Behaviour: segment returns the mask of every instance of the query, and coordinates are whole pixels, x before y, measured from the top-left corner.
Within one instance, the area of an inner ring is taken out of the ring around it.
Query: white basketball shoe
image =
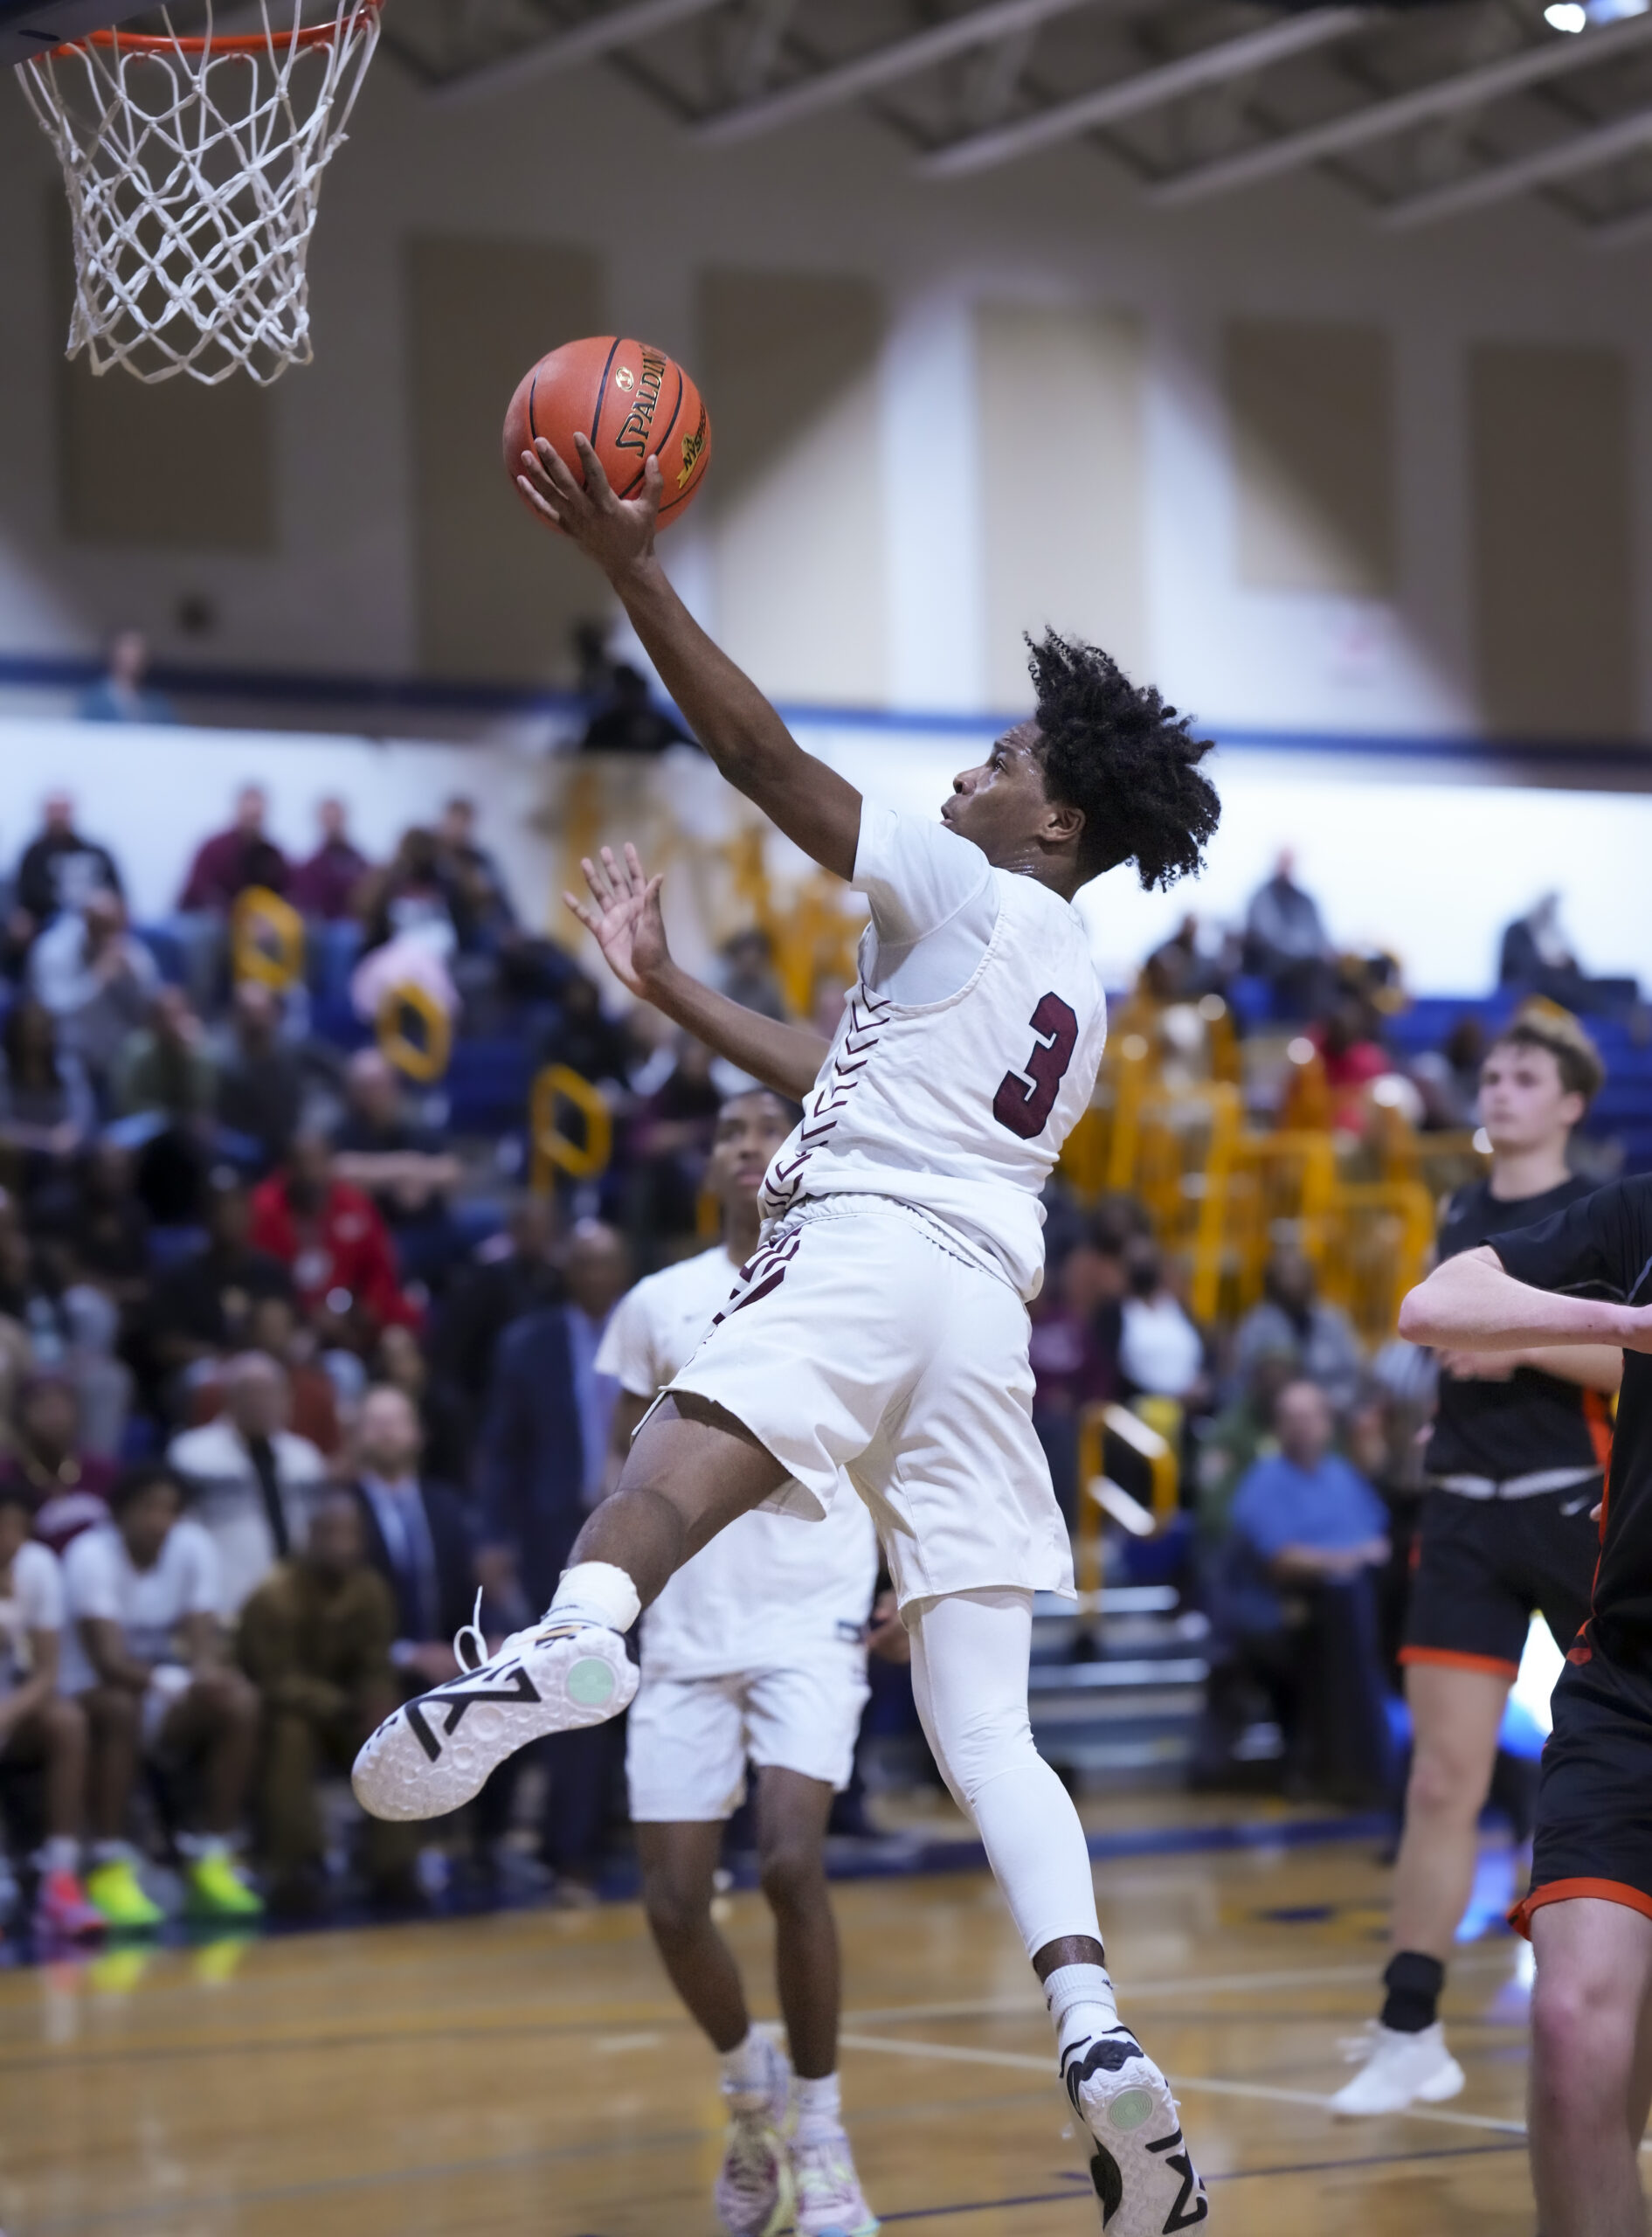
[[[619,1633],[597,1623],[547,1618],[538,1627],[510,1636],[495,1655],[402,1706],[384,1721],[361,1748],[354,1764],[351,1784],[363,1809],[382,1820],[427,1819],[452,1811],[473,1797],[497,1765],[535,1738],[602,1722],[623,1711],[633,1697],[639,1677]]]
[[[877,2237],[881,2224],[867,2205],[861,2190],[847,2134],[840,2128],[830,2134],[793,2141],[791,2150],[791,2177],[796,2190],[796,2237]]]
[[[730,2116],[723,2157],[714,2187],[714,2207],[728,2237],[772,2237],[792,2226],[794,2201],[785,2131],[789,2106],[791,2070],[785,2055],[765,2031],[759,2031],[764,2053],[762,2079],[749,2088],[722,2084]]]
[[[1209,2212],[1206,2187],[1193,2167],[1180,2127],[1178,2106],[1162,2074],[1122,2023],[1096,2034],[1083,2032],[1061,2044],[1061,2071],[1069,2099],[1095,2145],[1089,2168],[1107,2237],[1172,2237],[1205,2221]]]
[[[1466,2084],[1463,2070],[1447,2048],[1442,2023],[1437,2021],[1421,2031],[1402,2033],[1377,2023],[1359,2071],[1330,2100],[1330,2109],[1339,2116],[1354,2117],[1397,2113],[1414,2102],[1437,2103],[1455,2096]]]

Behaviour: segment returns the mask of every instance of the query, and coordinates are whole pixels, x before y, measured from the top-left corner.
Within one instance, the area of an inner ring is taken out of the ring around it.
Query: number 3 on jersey
[[[1072,1060],[1079,1034],[1078,1020],[1070,1007],[1052,991],[1040,997],[1029,1022],[1040,1037],[1020,1072],[1007,1071],[999,1086],[993,1103],[993,1118],[1020,1139],[1029,1141],[1040,1133],[1047,1123],[1061,1083]]]

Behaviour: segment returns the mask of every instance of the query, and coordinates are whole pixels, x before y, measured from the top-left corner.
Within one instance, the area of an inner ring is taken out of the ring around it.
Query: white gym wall
[[[728,388],[729,472],[669,544],[690,594],[777,690],[812,699],[918,709],[989,707],[1013,682],[1011,553],[1025,557],[1025,622],[1036,627],[1066,580],[1063,618],[1107,634],[1209,723],[1346,735],[1543,732],[1643,735],[1652,717],[1652,413],[1647,249],[1596,255],[1534,200],[1414,236],[1382,237],[1336,185],[1309,174],[1187,213],[1152,213],[1094,149],[1075,144],[969,183],[917,184],[896,141],[852,107],[735,149],[690,150],[654,107],[601,66],[470,103],[431,103],[383,54],[324,188],[312,269],[316,365],[291,374],[243,421],[249,549],[113,542],[87,478],[123,476],[121,454],[86,432],[121,422],[119,405],[65,395],[50,154],[17,95],[1,142],[0,654],[87,650],[116,622],[144,626],[162,655],[239,668],[555,675],[572,603],[596,601],[508,520],[522,557],[509,627],[453,644],[430,611],[465,557],[430,546],[432,533],[510,502],[484,428],[452,475],[428,461],[430,366],[415,345],[436,242],[485,244],[490,270],[538,253],[591,274],[605,320],[660,341],[711,378],[772,300],[860,306],[790,445],[757,355],[746,396]],[[1267,366],[1328,363],[1349,411],[1310,428],[1268,408]],[[1534,494],[1498,465],[1533,413],[1562,440]],[[513,359],[536,323],[518,301],[478,315],[477,355]],[[211,634],[181,634],[177,611],[191,595],[211,601]],[[213,516],[236,464],[213,447]],[[497,544],[474,555],[480,580],[499,582]],[[131,505],[103,495],[129,536]]]

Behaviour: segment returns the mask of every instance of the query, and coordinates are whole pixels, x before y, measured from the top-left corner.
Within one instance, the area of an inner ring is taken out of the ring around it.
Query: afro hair
[[[1040,641],[1026,638],[1047,790],[1052,799],[1082,810],[1086,821],[1079,861],[1087,880],[1126,862],[1134,862],[1144,890],[1163,888],[1202,868],[1205,845],[1217,828],[1221,807],[1215,789],[1197,765],[1213,742],[1193,738],[1189,723],[1151,686],[1134,686],[1108,654],[1047,629]]]

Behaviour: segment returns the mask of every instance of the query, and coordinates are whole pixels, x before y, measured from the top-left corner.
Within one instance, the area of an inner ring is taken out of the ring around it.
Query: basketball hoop
[[[305,266],[322,171],[340,141],[378,37],[380,0],[328,0],[329,18],[303,25],[304,0],[292,0],[290,27],[277,30],[270,19],[283,0],[259,0],[262,31],[215,37],[210,0],[204,37],[180,37],[163,10],[164,36],[101,30],[25,61],[19,71],[25,93],[63,167],[73,224],[77,285],[66,355],[86,350],[95,375],[120,364],[148,383],[184,373],[214,384],[242,368],[262,384],[312,358]]]

